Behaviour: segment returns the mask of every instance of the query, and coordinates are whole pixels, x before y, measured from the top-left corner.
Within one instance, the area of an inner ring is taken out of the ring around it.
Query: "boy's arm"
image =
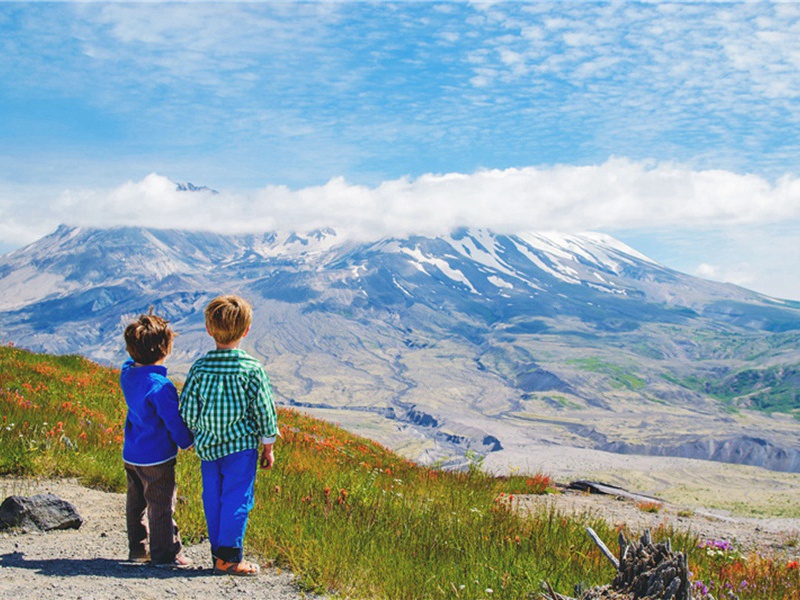
[[[193,369],[190,369],[186,379],[180,396],[179,405],[179,412],[182,419],[185,424],[190,430],[194,430],[199,414],[199,406],[195,392],[196,386],[196,380],[193,376]]]
[[[277,425],[277,415],[269,379],[263,368],[258,368],[251,380],[250,397],[254,399],[251,405],[252,413],[256,421],[257,429],[262,441],[262,450],[260,458],[260,467],[265,470],[272,467],[274,463],[273,445],[276,437],[279,433]]]
[[[260,435],[266,447],[268,441],[262,438],[273,438],[279,434],[277,423],[277,416],[272,392],[268,376],[261,367],[255,371],[250,383],[251,387],[249,397],[253,399],[251,405],[251,409],[256,422],[256,431]]]
[[[177,391],[174,385],[170,383],[163,385],[157,392],[153,402],[156,412],[164,423],[173,441],[181,448],[185,450],[192,446],[193,442],[193,435],[182,419],[179,410],[179,400]]]
[[[273,443],[263,443],[262,450],[260,460],[260,467],[263,469],[269,469],[273,466],[274,462]]]

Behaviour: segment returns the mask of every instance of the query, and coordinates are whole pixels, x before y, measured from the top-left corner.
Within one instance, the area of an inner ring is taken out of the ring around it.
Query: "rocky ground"
[[[570,514],[586,516],[587,523],[596,518],[600,518],[614,525],[625,525],[638,536],[646,529],[654,531],[661,525],[693,533],[702,541],[723,540],[730,542],[744,552],[757,552],[786,555],[787,560],[797,559],[800,555],[800,518],[748,517],[732,515],[728,513],[698,509],[663,501],[653,502],[644,502],[616,496],[591,494],[581,491],[563,489],[559,494],[544,496],[525,496],[520,501],[520,506],[531,511],[552,507]],[[617,540],[603,540],[613,552],[617,553]]]
[[[21,481],[0,478],[0,496],[52,493],[74,504],[85,521],[80,529],[45,533],[16,531],[0,533],[0,597],[21,600],[41,600],[45,598],[63,598],[89,600],[226,598],[299,599],[316,597],[301,590],[292,574],[267,566],[258,578],[239,578],[212,575],[207,543],[187,548],[186,554],[195,561],[195,567],[188,570],[166,570],[126,562],[127,549],[124,525],[124,495],[83,488],[72,480],[44,481]],[[785,555],[788,560],[800,557],[800,519],[742,517],[704,511],[664,502],[658,512],[645,512],[633,499],[562,489],[559,494],[519,498],[520,507],[529,510],[554,508],[568,513],[603,518],[614,524],[626,524],[636,533],[663,523],[694,532],[702,539],[735,541],[743,550],[755,550]],[[612,550],[616,552],[616,540],[605,540]]]

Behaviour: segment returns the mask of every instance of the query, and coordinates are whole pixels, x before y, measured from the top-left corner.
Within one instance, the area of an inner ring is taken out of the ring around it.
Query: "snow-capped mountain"
[[[0,338],[31,349],[58,353],[75,352],[116,365],[125,357],[121,334],[127,320],[151,306],[171,320],[180,336],[168,364],[177,375],[210,346],[202,322],[202,307],[217,293],[238,292],[252,301],[257,319],[244,347],[265,361],[280,400],[331,417],[420,459],[437,459],[468,447],[497,456],[523,456],[531,442],[571,444],[623,452],[676,454],[760,464],[783,470],[800,471],[798,427],[787,415],[800,408],[797,392],[800,304],[765,297],[738,287],[701,280],[665,268],[609,236],[597,233],[500,235],[488,231],[458,230],[447,236],[395,238],[366,243],[345,239],[332,230],[228,236],[210,233],[136,228],[88,229],[65,227],[25,248],[0,257]]]

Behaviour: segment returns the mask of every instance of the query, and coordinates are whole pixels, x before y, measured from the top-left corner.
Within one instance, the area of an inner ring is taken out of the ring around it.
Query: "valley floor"
[[[798,529],[800,522],[800,474],[771,471],[761,468],[701,460],[666,457],[625,455],[587,449],[552,445],[528,445],[523,452],[498,452],[487,455],[484,468],[497,473],[519,472],[528,473],[542,472],[562,483],[583,479],[606,483],[635,492],[657,497],[677,506],[698,511],[712,511],[723,516],[752,517]]]

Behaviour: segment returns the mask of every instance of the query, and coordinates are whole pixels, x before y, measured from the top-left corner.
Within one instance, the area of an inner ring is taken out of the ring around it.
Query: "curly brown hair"
[[[168,321],[154,314],[151,309],[149,314],[143,314],[127,326],[124,333],[126,348],[130,356],[137,364],[146,365],[153,364],[166,357],[172,351],[173,341],[176,334],[168,326]]]

